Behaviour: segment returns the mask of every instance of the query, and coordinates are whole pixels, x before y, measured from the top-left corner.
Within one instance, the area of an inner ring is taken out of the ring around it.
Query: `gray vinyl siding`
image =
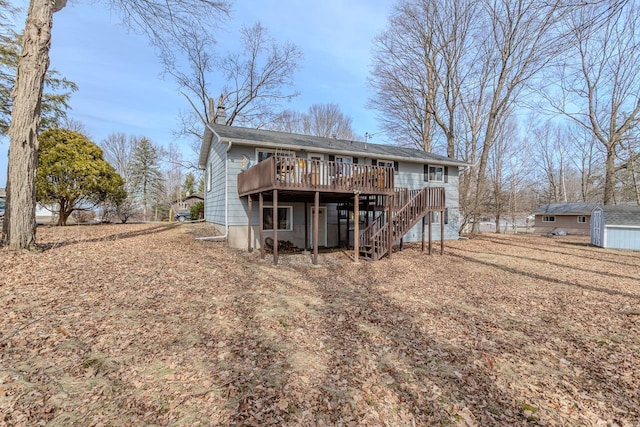
[[[447,167],[448,175],[444,182],[429,182],[424,180],[424,164],[412,163],[404,163],[400,162],[398,166],[398,171],[395,175],[395,186],[413,189],[419,189],[425,187],[445,187],[445,206],[448,211],[448,222],[445,226],[445,239],[456,239],[459,237],[458,230],[458,226],[460,214],[459,208],[458,177],[459,175],[457,167],[451,166]],[[413,242],[422,240],[422,225],[419,223],[404,236],[404,242]],[[432,239],[440,239],[440,224],[432,224]],[[436,163],[432,163],[431,166],[443,166]],[[425,226],[425,232],[428,232],[428,226]]]
[[[255,162],[255,148],[244,146],[233,146],[228,153],[228,166],[229,174],[228,176],[229,182],[228,186],[230,195],[229,200],[229,221],[230,225],[246,225],[248,209],[247,197],[239,198],[237,188],[237,175],[241,172],[243,155],[250,159],[253,165]],[[257,213],[258,204],[254,202],[254,209]]]
[[[207,169],[205,169],[205,174],[209,174],[209,169],[211,169],[211,178],[210,191],[207,190],[209,188],[205,182],[205,217],[206,221],[221,225],[225,225],[225,162],[227,145],[215,141],[211,146],[208,158]],[[205,179],[209,179],[208,175]]]

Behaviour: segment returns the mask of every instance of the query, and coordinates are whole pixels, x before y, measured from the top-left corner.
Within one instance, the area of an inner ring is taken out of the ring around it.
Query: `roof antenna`
[[[365,137],[364,148],[367,149],[367,145],[368,141],[369,140],[374,136],[385,132],[383,131],[378,131],[380,132],[373,133],[365,132]]]

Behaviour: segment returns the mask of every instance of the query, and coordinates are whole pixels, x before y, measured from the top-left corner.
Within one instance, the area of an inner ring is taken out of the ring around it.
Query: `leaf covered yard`
[[[136,224],[103,226],[38,228],[38,240],[45,248],[40,252],[0,251],[0,425],[327,425],[362,426],[449,425],[456,426],[529,425],[634,426],[640,421],[640,253],[590,248],[584,238],[487,235],[445,244],[445,255],[427,255],[411,244],[384,261],[352,263],[347,252],[322,253],[320,268],[312,268],[308,255],[288,254],[280,257],[280,266],[259,258],[259,254],[234,251],[215,241],[194,241],[194,237],[214,234],[206,224],[180,225]]]

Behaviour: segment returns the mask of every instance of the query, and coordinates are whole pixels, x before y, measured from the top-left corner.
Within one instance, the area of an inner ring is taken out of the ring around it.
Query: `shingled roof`
[[[605,205],[601,207],[603,211],[605,224],[611,225],[640,226],[640,206],[628,205]]]
[[[230,140],[233,144],[257,146],[267,148],[273,148],[297,150],[305,150],[311,152],[337,154],[413,162],[425,164],[431,162],[441,165],[464,167],[470,166],[468,163],[427,152],[418,149],[364,142],[289,133],[215,124],[209,124],[206,128],[200,155],[200,167],[204,167],[212,140],[212,136],[217,136],[222,142]]]
[[[556,215],[590,215],[592,210],[598,205],[596,203],[582,202],[576,203],[554,203],[543,205],[533,212],[534,215],[549,215],[547,214]]]

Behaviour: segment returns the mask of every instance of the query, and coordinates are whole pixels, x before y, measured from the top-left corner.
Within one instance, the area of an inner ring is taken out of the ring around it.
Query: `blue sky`
[[[189,141],[176,140],[171,132],[178,128],[178,112],[191,108],[170,76],[162,77],[162,69],[153,49],[143,37],[126,30],[120,23],[119,17],[102,4],[70,1],[64,9],[54,15],[51,55],[51,66],[80,87],[72,96],[69,116],[82,122],[92,140],[98,143],[114,132],[147,137],[159,144],[173,143],[184,148],[183,152],[186,157],[195,155],[188,147]],[[374,112],[364,107],[371,94],[367,87],[373,37],[383,30],[393,2],[383,0],[325,0],[321,2],[303,2],[296,0],[263,1],[235,0],[231,19],[222,26],[218,38],[218,53],[237,50],[238,33],[242,25],[250,26],[258,20],[278,42],[292,41],[299,46],[304,56],[295,79],[300,96],[285,107],[303,112],[313,103],[337,103],[344,114],[352,118],[355,132],[360,135],[378,133]],[[5,185],[8,142],[5,138],[0,146],[0,188]],[[381,135],[374,137],[373,142],[384,142]],[[24,21],[21,17],[15,28],[21,29]]]

